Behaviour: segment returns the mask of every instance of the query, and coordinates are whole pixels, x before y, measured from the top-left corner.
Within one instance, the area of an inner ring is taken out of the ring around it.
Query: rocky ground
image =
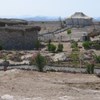
[[[0,72],[0,100],[100,100],[100,78],[96,77],[95,75],[81,74],[74,74],[58,72],[51,72],[41,73],[34,71],[27,71],[15,69],[11,70],[9,70],[5,72],[1,71]],[[38,52],[30,51],[1,51],[0,54],[0,65],[6,59],[10,61],[10,64],[15,65],[20,64],[18,65],[25,64],[29,64],[29,60]],[[83,33],[83,32],[87,32],[86,29],[83,30],[81,29],[77,31],[78,30],[74,29],[72,31],[72,38],[80,38]],[[63,43],[64,47],[64,53],[66,53],[66,57],[71,51],[70,44],[69,42],[65,42],[67,43]],[[54,27],[54,30],[58,28],[53,26],[57,26],[56,25],[52,26],[52,23],[50,29],[47,28],[51,25],[48,25],[48,27],[43,23],[42,22],[42,27],[43,33],[51,31],[52,27]],[[66,32],[64,32],[57,35],[62,35],[64,39],[69,39],[69,37]],[[44,50],[40,52],[46,56],[48,53],[48,55],[52,55],[50,52],[50,54],[46,51]],[[99,55],[100,54],[100,50],[98,51],[94,50],[92,51]],[[84,51],[83,47],[82,49],[81,47],[81,52],[87,52],[89,51]],[[53,43],[56,45],[58,45],[58,43]],[[79,46],[83,45],[79,43]],[[91,28],[86,28],[89,29]]]
[[[0,100],[100,100],[100,78],[96,77],[95,75],[81,74],[74,74],[57,72],[53,72],[41,73],[33,71],[26,71],[14,69],[13,70],[9,70],[5,72],[1,71],[0,72]]]

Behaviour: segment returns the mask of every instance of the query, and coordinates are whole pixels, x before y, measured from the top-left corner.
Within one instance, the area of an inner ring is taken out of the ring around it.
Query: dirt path
[[[0,71],[0,94],[1,98],[0,100],[100,100],[100,79],[93,75],[79,74],[75,74],[63,73],[53,72],[41,73],[33,71],[25,71],[13,69],[14,70],[9,70],[6,72]],[[3,99],[7,97],[11,99]]]

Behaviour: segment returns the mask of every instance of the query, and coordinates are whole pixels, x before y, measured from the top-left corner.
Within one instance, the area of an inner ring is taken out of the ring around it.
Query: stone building
[[[16,25],[10,26],[6,25],[8,26],[0,27],[0,45],[4,48],[2,49],[9,50],[29,50],[34,49],[36,41],[38,40],[38,32],[39,32],[41,28],[37,26],[22,25]]]
[[[89,26],[93,24],[92,19],[92,18],[85,15],[85,14],[81,12],[77,12],[75,13],[69,17],[65,20],[66,24],[66,25],[77,26]]]

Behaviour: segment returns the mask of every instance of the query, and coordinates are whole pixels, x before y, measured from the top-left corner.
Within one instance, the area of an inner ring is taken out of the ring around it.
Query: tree
[[[69,29],[68,28],[67,33],[69,36],[71,41],[71,33],[72,33],[71,29]]]
[[[44,56],[43,57],[40,53],[38,54],[37,55],[35,59],[35,63],[39,71],[39,72],[43,72],[43,69],[46,63],[46,60]]]

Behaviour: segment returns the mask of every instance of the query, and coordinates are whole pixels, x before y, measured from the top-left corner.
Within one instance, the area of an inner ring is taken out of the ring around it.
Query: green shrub
[[[88,41],[84,41],[86,42],[82,42],[84,43],[82,44],[85,50],[86,49],[90,49],[92,44],[92,42]]]
[[[35,44],[36,51],[37,50],[39,50],[41,44],[39,40],[37,40]]]
[[[95,43],[92,45],[94,49],[99,50],[100,50],[100,44],[96,43]]]
[[[94,64],[91,64],[91,74],[94,74]]]
[[[59,42],[58,47],[57,51],[59,52],[62,52],[63,50],[63,44],[60,44]]]
[[[88,63],[86,67],[86,71],[89,75],[91,72],[91,68],[89,67],[91,67]]]
[[[86,66],[86,70],[88,74],[94,74],[94,64],[87,64]]]
[[[39,72],[43,72],[43,69],[46,63],[46,60],[44,56],[43,57],[40,53],[36,56],[35,61],[35,63],[39,71]]]
[[[86,49],[91,49],[92,48],[93,49],[100,50],[100,43],[97,41],[91,41],[93,42],[89,41],[85,41],[87,42],[83,42],[83,47]]]
[[[71,42],[71,33],[72,33],[71,29],[69,29],[68,28],[67,33],[69,36]]]
[[[79,49],[80,48],[76,47],[71,50],[73,51],[79,51]]]
[[[53,54],[56,50],[56,46],[53,44],[49,44],[47,45],[48,47],[48,51],[53,52]]]
[[[74,51],[75,52],[72,52],[70,56],[74,64],[77,64],[79,59],[79,53]]]
[[[51,39],[49,39],[48,42],[49,46],[51,43]]]
[[[79,51],[79,48],[73,48],[72,51]]]
[[[74,40],[71,44],[71,48],[75,48],[78,47],[78,43],[75,41]]]
[[[68,29],[67,32],[68,35],[72,33],[71,29]]]
[[[95,54],[94,56],[93,56],[96,62],[96,63],[100,63],[100,54],[99,56]]]

